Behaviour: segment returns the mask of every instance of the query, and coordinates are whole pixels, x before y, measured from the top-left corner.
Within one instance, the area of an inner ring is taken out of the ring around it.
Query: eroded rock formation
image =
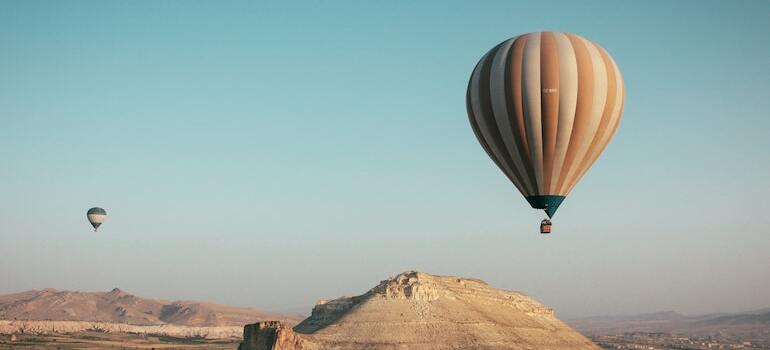
[[[281,323],[280,321],[268,321],[244,326],[243,334],[243,342],[239,345],[238,350],[248,350],[267,349],[271,350],[286,349],[292,350],[297,349],[306,349],[307,345],[296,333],[292,331],[291,327]]]
[[[550,309],[521,293],[494,289],[481,280],[433,275],[417,272],[405,272],[382,282],[363,295],[318,302],[311,315],[292,329],[276,322],[249,325],[244,332],[244,340],[240,350],[305,350],[328,349],[342,350],[367,349],[431,350],[456,349],[484,349],[488,350],[521,349],[599,349],[596,345],[558,319]]]

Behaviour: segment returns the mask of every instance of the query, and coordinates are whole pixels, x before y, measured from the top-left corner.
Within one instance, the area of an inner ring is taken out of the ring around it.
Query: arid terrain
[[[254,309],[233,307],[209,303],[189,301],[167,301],[143,298],[127,293],[116,288],[109,292],[89,292],[61,291],[52,289],[34,290],[0,296],[0,335],[17,335],[18,341],[34,339],[47,339],[61,335],[97,334],[102,338],[110,338],[121,333],[125,339],[130,339],[131,334],[136,335],[141,342],[145,342],[147,336],[161,336],[170,339],[236,339],[241,338],[244,324],[265,320],[277,319],[292,324],[297,323],[301,318],[297,316],[266,313]],[[37,338],[19,336],[36,336]]]
[[[225,349],[256,350],[309,350],[398,349],[402,350],[483,349],[489,350],[522,349],[770,349],[770,308],[748,312],[688,316],[670,312],[625,316],[592,317],[570,320],[568,324],[558,319],[553,310],[519,292],[496,289],[477,279],[442,276],[408,271],[382,281],[364,294],[319,301],[306,319],[297,316],[267,313],[252,309],[189,301],[168,301],[142,298],[117,289],[107,292],[78,292],[47,289],[0,295],[0,349]]]
[[[570,324],[604,348],[623,349],[635,349],[639,348],[658,349],[724,349],[749,348],[770,349],[770,309],[761,309],[747,312],[699,315],[689,316],[670,311],[639,315],[594,317],[569,320]]]
[[[339,350],[372,349],[432,350],[446,349],[599,349],[596,345],[556,317],[553,311],[522,293],[495,289],[480,280],[447,276],[436,276],[419,272],[406,272],[383,281],[362,295],[318,302],[311,316],[292,328],[277,322],[265,322],[247,326],[241,350],[300,350],[334,349]]]
[[[15,340],[11,341],[11,335],[0,335],[0,350],[13,349],[38,350],[75,350],[118,349],[194,349],[231,350],[236,348],[238,344],[238,339],[215,339],[189,338],[154,335],[146,335],[122,333],[107,333],[95,331],[89,331],[72,334],[60,334],[38,335],[21,334],[13,336]]]
[[[116,288],[108,292],[93,292],[61,291],[53,289],[36,290],[4,295],[0,295],[0,320],[44,320],[67,321],[85,321],[136,325],[145,326],[170,325],[197,327],[240,326],[257,320],[274,319],[296,321],[296,316],[272,314],[248,308],[240,308],[196,301],[170,301],[142,298]]]

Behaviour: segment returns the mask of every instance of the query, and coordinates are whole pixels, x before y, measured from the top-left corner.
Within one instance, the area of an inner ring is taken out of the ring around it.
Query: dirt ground
[[[71,350],[77,349],[81,350],[100,349],[164,349],[168,350],[175,349],[224,349],[233,350],[237,348],[240,339],[222,340],[210,340],[194,338],[180,338],[161,336],[146,336],[135,334],[123,334],[92,332],[86,332],[70,335],[16,335],[16,340],[12,342],[9,335],[0,335],[0,350],[12,349]]]

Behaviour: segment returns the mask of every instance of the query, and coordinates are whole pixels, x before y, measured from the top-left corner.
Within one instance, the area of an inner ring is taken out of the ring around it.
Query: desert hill
[[[488,349],[599,349],[596,345],[558,319],[550,309],[521,293],[494,289],[481,280],[444,276],[436,276],[419,272],[406,272],[383,281],[363,295],[319,302],[313,310],[312,315],[291,329],[278,322],[267,322],[246,326],[240,350],[297,350],[332,349],[341,350],[366,349]]]
[[[12,294],[0,295],[0,320],[49,321],[77,321],[96,322],[145,326],[171,325],[195,327],[208,327],[241,326],[245,324],[268,319],[277,319],[292,323],[299,319],[294,316],[271,314],[248,308],[240,308],[208,303],[188,301],[169,301],[141,298],[117,289],[107,292],[91,292],[61,291],[53,289],[33,290]]]

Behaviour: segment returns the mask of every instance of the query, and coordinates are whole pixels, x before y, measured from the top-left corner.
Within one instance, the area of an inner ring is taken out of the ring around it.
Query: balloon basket
[[[551,233],[552,225],[549,221],[545,221],[545,219],[540,225],[540,233],[543,234],[549,234]]]

